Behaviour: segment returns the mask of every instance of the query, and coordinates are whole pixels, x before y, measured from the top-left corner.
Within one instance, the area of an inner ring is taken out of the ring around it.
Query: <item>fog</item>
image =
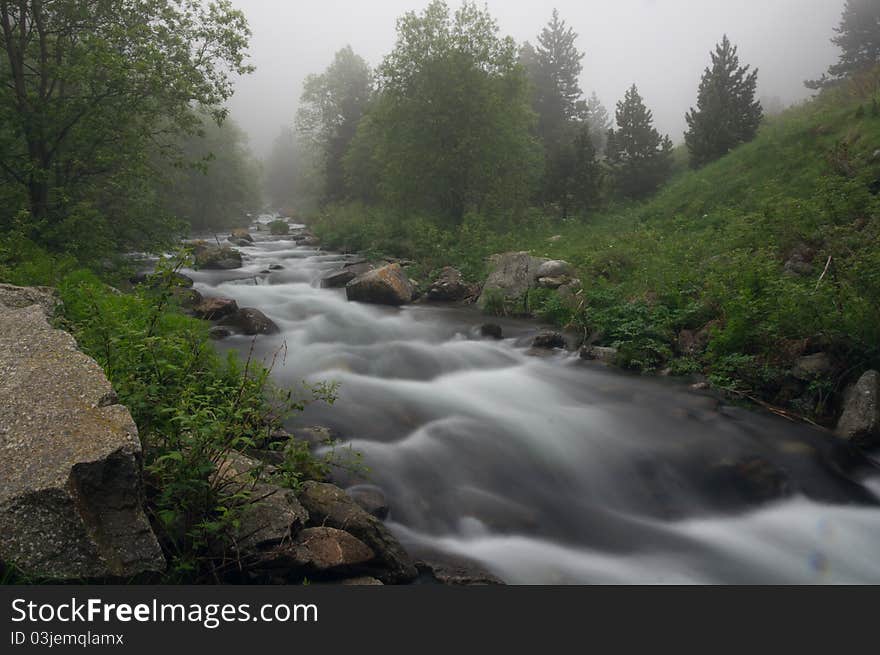
[[[697,87],[712,48],[725,32],[739,48],[741,61],[759,68],[759,96],[779,98],[786,105],[810,96],[802,80],[816,78],[836,59],[837,49],[830,42],[845,0],[611,0],[556,0],[555,4],[534,0],[490,0],[486,3],[503,31],[520,42],[535,39],[556,5],[561,15],[579,34],[579,48],[586,53],[581,85],[587,96],[594,89],[610,111],[629,85],[635,81],[655,116],[657,126],[676,142],[682,141],[685,111],[695,103]],[[266,154],[281,125],[292,125],[303,80],[308,74],[323,72],[337,50],[349,44],[374,67],[394,45],[396,19],[408,10],[422,11],[429,0],[233,0],[247,14],[253,33],[251,51],[256,73],[239,80],[230,106],[233,118],[249,133],[255,154]],[[450,7],[459,6],[457,0],[449,0]]]

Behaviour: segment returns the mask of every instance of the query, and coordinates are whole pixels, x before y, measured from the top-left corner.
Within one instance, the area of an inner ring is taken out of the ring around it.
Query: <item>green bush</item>
[[[230,537],[252,501],[248,490],[226,482],[214,473],[237,452],[266,447],[271,433],[279,428],[284,417],[315,398],[332,402],[335,389],[323,385],[305,389],[305,401],[273,387],[269,379],[269,369],[251,359],[242,365],[233,353],[222,359],[212,347],[207,335],[208,325],[179,313],[174,301],[175,265],[168,263],[161,265],[153,284],[141,285],[131,294],[114,293],[91,272],[79,271],[68,275],[58,287],[64,304],[63,325],[75,335],[81,348],[99,362],[106,372],[122,403],[130,409],[144,445],[146,479],[148,487],[148,512],[171,564],[168,579],[183,582],[222,579]],[[283,482],[292,485],[324,472],[305,451],[281,467]]]
[[[288,222],[284,220],[276,220],[269,223],[270,234],[278,236],[290,234],[290,227]]]

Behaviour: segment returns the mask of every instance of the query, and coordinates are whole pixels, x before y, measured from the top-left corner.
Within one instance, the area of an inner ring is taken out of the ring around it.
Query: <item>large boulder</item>
[[[367,303],[399,306],[412,302],[414,295],[414,288],[399,264],[391,264],[359,276],[346,285],[347,298],[352,301]]]
[[[321,288],[342,288],[357,277],[356,273],[347,269],[329,274],[321,280]]]
[[[197,242],[193,245],[193,249],[196,268],[211,270],[232,270],[241,268],[243,264],[241,252],[229,247],[212,245],[205,242]]]
[[[478,302],[479,306],[484,309],[492,297],[500,295],[507,300],[517,300],[523,297],[529,289],[534,287],[539,269],[547,260],[533,257],[528,252],[511,252],[502,254],[493,255],[490,259],[491,271],[484,285],[483,290]]]
[[[845,394],[843,412],[837,426],[836,433],[842,438],[864,445],[871,446],[880,443],[880,374],[875,370],[870,370],[861,376],[857,383],[849,388]]]
[[[0,560],[11,563],[28,576],[38,579],[71,580],[126,577],[165,570],[165,559],[143,510],[142,452],[137,430],[128,410],[119,404],[111,385],[96,362],[78,350],[73,336],[49,326],[41,290],[33,298],[40,304],[19,308],[14,305],[25,302],[20,294],[12,307],[0,304],[0,452]]]
[[[345,531],[329,527],[316,527],[303,530],[292,540],[281,544],[265,553],[258,567],[263,568],[282,569],[288,577],[317,576],[322,577],[330,575],[335,576],[347,575],[361,568],[375,558],[373,550],[356,537]]]
[[[272,467],[237,452],[230,452],[220,463],[212,478],[212,483],[226,493],[240,495],[247,498],[233,537],[236,548],[243,557],[251,557],[276,545],[288,541],[304,527],[309,518],[309,514],[300,503],[292,490],[263,482],[264,474],[273,471]]]
[[[441,271],[437,279],[431,285],[426,293],[427,300],[438,301],[451,302],[464,300],[474,295],[472,287],[464,282],[461,272],[455,268],[449,267],[444,267]]]
[[[571,276],[573,271],[572,266],[567,262],[560,260],[550,260],[543,263],[539,266],[535,273],[535,279],[548,278],[566,278]]]
[[[0,284],[0,305],[9,308],[23,308],[35,305],[39,306],[47,317],[52,316],[61,303],[54,289],[47,287],[23,287],[6,284]]]
[[[358,505],[370,514],[381,520],[387,519],[390,510],[386,495],[382,489],[374,485],[363,484],[365,485],[357,485],[347,488],[346,492]]]
[[[237,314],[239,310],[235,300],[226,298],[205,298],[193,308],[193,313],[198,317],[207,320],[219,320]]]
[[[367,512],[340,488],[330,484],[309,481],[304,484],[299,499],[309,513],[313,525],[331,527],[346,531],[355,536],[374,551],[376,558],[374,563],[376,567],[375,576],[386,583],[400,583],[413,581],[418,575],[414,562],[399,543],[381,521]]]
[[[234,313],[225,317],[220,321],[220,325],[232,328],[239,332],[249,336],[274,334],[279,332],[278,326],[260,310],[252,308],[240,308]]]
[[[254,243],[254,239],[247,228],[238,228],[233,230],[230,236],[230,240],[235,239],[241,241],[245,241],[250,243]]]

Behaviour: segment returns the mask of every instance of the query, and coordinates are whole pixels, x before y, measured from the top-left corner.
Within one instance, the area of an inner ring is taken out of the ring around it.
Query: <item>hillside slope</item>
[[[648,371],[670,370],[676,374],[706,374],[714,384],[829,422],[837,410],[841,390],[866,369],[880,364],[880,80],[880,70],[767,121],[757,139],[702,170],[683,172],[650,201],[565,223],[534,216],[501,232],[491,230],[479,216],[470,216],[460,228],[445,230],[418,218],[395,219],[377,209],[337,206],[316,220],[315,229],[331,245],[408,257],[420,262],[420,277],[443,265],[456,265],[475,278],[483,273],[484,257],[503,250],[528,250],[537,255],[571,261],[578,270],[584,289],[573,301],[549,292],[536,293],[528,305],[556,323],[580,329],[597,343],[618,346],[620,365]]]

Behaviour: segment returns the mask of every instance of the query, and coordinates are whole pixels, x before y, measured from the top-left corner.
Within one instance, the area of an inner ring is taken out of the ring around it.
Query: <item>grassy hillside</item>
[[[757,139],[702,170],[684,172],[650,201],[565,223],[534,215],[494,232],[480,216],[469,216],[460,228],[443,229],[424,219],[396,218],[379,210],[352,206],[335,208],[316,219],[315,228],[332,245],[414,258],[419,264],[418,276],[427,278],[436,267],[453,264],[475,279],[483,279],[485,258],[494,252],[519,249],[575,264],[584,289],[573,301],[549,292],[537,292],[529,304],[558,324],[581,329],[599,343],[619,347],[621,365],[643,370],[706,374],[716,386],[733,389],[823,420],[830,420],[843,387],[867,367],[880,365],[880,94],[880,71],[767,121]],[[790,372],[798,357],[821,352],[829,354],[833,365],[799,379]]]

